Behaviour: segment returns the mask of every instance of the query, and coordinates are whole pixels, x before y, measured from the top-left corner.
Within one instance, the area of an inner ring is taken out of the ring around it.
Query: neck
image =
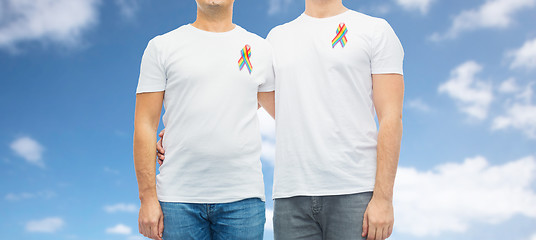
[[[198,5],[197,10],[197,16],[196,21],[191,25],[197,28],[205,31],[214,32],[224,32],[232,30],[235,26],[232,22],[233,9],[232,5],[229,7],[214,6],[202,7]]]
[[[312,17],[321,18],[329,17],[337,15],[349,10],[342,4],[342,0],[306,0],[306,4],[305,13],[306,14]]]

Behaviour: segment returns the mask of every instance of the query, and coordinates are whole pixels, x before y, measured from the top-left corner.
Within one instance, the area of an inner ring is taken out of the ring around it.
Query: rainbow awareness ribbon
[[[243,49],[241,51],[241,57],[238,62],[239,68],[241,71],[245,65],[247,68],[250,74],[251,74],[252,69],[252,65],[250,60],[251,54],[251,48],[249,45],[245,45]]]
[[[340,42],[342,47],[344,48],[347,42],[346,33],[347,35],[348,30],[345,24],[344,23],[340,23],[337,29],[335,38],[332,41],[332,48],[333,48]]]

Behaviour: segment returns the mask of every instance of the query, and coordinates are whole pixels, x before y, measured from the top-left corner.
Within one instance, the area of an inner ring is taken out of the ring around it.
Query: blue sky
[[[132,143],[135,91],[142,53],[148,41],[153,37],[195,20],[195,1],[101,0],[0,0],[0,113],[0,230],[4,239],[91,239],[123,240],[142,239],[137,232],[138,194],[132,159]],[[398,35],[405,49],[405,66],[406,94],[404,116],[404,134],[395,191],[395,230],[391,239],[495,239],[536,240],[536,104],[533,93],[536,89],[536,21],[536,0],[488,0],[460,1],[428,0],[343,1],[348,8],[387,19]],[[305,10],[303,0],[237,1],[235,6],[234,22],[264,38],[273,26],[292,20]],[[273,121],[261,110],[260,117],[263,139],[263,163],[267,195],[271,195],[273,166],[274,132]],[[266,239],[272,239],[271,227],[267,224]],[[268,200],[268,216],[274,204]]]

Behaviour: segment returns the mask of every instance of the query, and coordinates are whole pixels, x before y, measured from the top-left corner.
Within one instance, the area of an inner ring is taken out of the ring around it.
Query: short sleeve
[[[373,39],[372,47],[371,70],[371,74],[387,74],[392,73],[403,74],[403,67],[404,51],[399,39],[392,28],[386,20],[381,19],[376,30],[376,35]]]
[[[275,91],[275,80],[274,67],[273,52],[271,47],[268,43],[268,53],[266,56],[266,67],[265,71],[263,71],[261,80],[263,83],[259,85],[258,90],[258,92],[268,92]]]
[[[161,61],[161,56],[160,58],[159,52],[155,43],[157,38],[152,38],[154,39],[150,40],[144,52],[141,63],[139,79],[137,88],[136,93],[151,92],[157,92],[164,91],[166,86],[166,78],[165,69]]]

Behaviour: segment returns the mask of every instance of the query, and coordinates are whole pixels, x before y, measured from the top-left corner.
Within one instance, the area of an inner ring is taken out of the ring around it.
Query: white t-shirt
[[[275,90],[274,81],[272,49],[267,41],[237,26],[231,31],[219,33],[203,31],[188,24],[150,40],[143,55],[137,93],[165,91],[163,121],[166,131],[163,141],[166,157],[157,176],[157,194],[159,200],[167,202],[210,203],[225,203],[255,197],[264,199],[264,185],[260,160],[261,148],[261,139],[257,114],[257,93]]]
[[[276,149],[274,184],[274,198],[282,198],[300,195],[314,196],[348,194],[373,190],[375,182],[377,135],[377,128],[375,120],[375,110],[372,98],[372,74],[403,73],[402,67],[404,51],[398,38],[388,23],[384,20],[349,10],[341,14],[326,18],[316,18],[303,14],[291,22],[274,28],[267,37],[274,50],[274,66],[276,78]]]

